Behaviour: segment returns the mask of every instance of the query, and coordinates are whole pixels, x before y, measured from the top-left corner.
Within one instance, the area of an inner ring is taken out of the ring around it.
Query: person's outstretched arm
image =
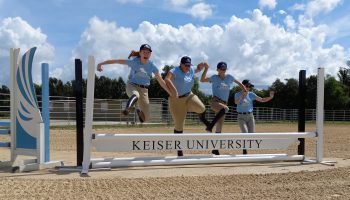
[[[107,60],[102,62],[97,65],[97,69],[99,72],[103,71],[103,67],[102,65],[117,64],[126,64],[126,60],[124,59],[118,59],[116,60]]]
[[[255,100],[259,101],[260,102],[267,102],[271,100],[272,98],[273,100],[274,95],[274,91],[270,91],[270,96],[268,97],[262,98],[258,96],[257,96]]]
[[[207,73],[209,66],[206,62],[204,66],[205,67],[203,73],[202,73],[200,81],[203,82],[208,82],[211,80],[209,79],[211,78],[207,77]]]
[[[166,85],[168,88],[172,97],[178,97],[178,92],[174,85],[172,81],[173,77],[173,74],[170,72],[168,72],[167,77],[166,75],[164,82],[165,80]]]
[[[238,86],[239,84],[239,86],[243,91],[247,92],[248,91],[244,85],[238,80],[234,80],[234,81]]]

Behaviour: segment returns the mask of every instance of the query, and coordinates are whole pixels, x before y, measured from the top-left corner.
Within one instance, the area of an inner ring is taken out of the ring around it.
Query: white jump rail
[[[299,161],[311,163],[324,163],[323,158],[323,111],[324,71],[323,67],[318,69],[317,112],[316,132],[298,132],[276,133],[225,133],[221,134],[209,133],[162,134],[93,134],[92,130],[95,75],[95,62],[93,56],[89,56],[88,65],[87,95],[86,100],[86,110],[84,134],[84,152],[82,174],[87,174],[90,168],[101,168],[124,167],[142,166],[165,165],[204,164],[227,163],[259,162],[280,161]],[[287,149],[290,145],[298,142],[298,138],[315,138],[317,141],[316,160],[307,160],[304,155],[270,154],[227,155],[195,155],[179,157],[175,156],[145,157],[117,158],[97,158],[91,159],[91,147],[95,147],[96,151],[107,152],[116,152],[120,151],[137,152],[172,151],[183,150],[187,151],[196,150],[229,149]]]

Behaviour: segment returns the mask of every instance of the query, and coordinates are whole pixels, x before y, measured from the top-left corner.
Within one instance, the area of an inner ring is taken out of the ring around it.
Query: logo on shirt
[[[191,82],[192,80],[193,79],[189,76],[185,76],[184,79],[185,82]]]
[[[223,82],[221,83],[216,87],[220,90],[229,90],[230,88],[231,87],[227,84]]]
[[[146,70],[143,68],[139,68],[139,69],[136,74],[137,74],[138,77],[147,78],[149,77]]]

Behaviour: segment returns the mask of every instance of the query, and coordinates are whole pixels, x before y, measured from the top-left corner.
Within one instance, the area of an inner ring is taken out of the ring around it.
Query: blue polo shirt
[[[210,81],[212,84],[212,92],[213,96],[215,96],[221,99],[222,100],[227,102],[229,97],[230,89],[232,84],[235,79],[232,75],[225,75],[225,78],[222,80],[219,75],[214,75],[210,77]]]
[[[257,97],[257,95],[253,92],[248,92],[248,93],[245,98],[241,100],[239,104],[237,106],[237,112],[253,112],[253,102]],[[241,92],[237,92],[236,94],[235,92],[235,99],[241,96]]]
[[[126,65],[127,65],[131,68],[130,73],[128,77],[128,82],[135,83],[140,85],[144,85],[149,86],[150,84],[150,80],[152,76],[152,72],[154,74],[159,72],[158,68],[154,65],[152,61],[148,61],[146,64],[142,64],[140,59],[141,58],[137,57],[133,59],[126,60]]]
[[[180,66],[179,66],[170,70],[170,71],[173,75],[173,83],[178,92],[178,95],[181,96],[189,92],[191,92],[191,90],[194,84],[194,76],[195,72],[193,68],[191,67],[189,71],[186,73],[185,73],[181,70]]]

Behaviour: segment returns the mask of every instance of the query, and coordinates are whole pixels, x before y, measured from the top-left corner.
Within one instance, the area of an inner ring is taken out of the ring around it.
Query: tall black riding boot
[[[220,155],[219,150],[214,150],[216,149],[212,150],[212,154],[216,155]],[[218,133],[222,133],[220,132],[215,132]]]
[[[182,150],[178,150],[177,152],[177,156],[183,156],[183,151]],[[178,131],[174,129],[174,133],[177,134],[181,134],[184,132],[182,131]]]
[[[203,113],[198,114],[200,121],[206,125],[206,127],[210,126],[210,124],[205,117],[205,112],[206,114],[205,110]]]
[[[212,130],[215,125],[219,119],[225,115],[225,110],[223,107],[216,115],[213,120],[209,125],[208,127],[207,125],[206,131],[211,132],[212,132]]]
[[[128,115],[130,111],[130,108],[133,107],[138,100],[138,98],[134,93],[128,100],[128,102],[127,102],[125,110],[123,112],[124,115]]]

